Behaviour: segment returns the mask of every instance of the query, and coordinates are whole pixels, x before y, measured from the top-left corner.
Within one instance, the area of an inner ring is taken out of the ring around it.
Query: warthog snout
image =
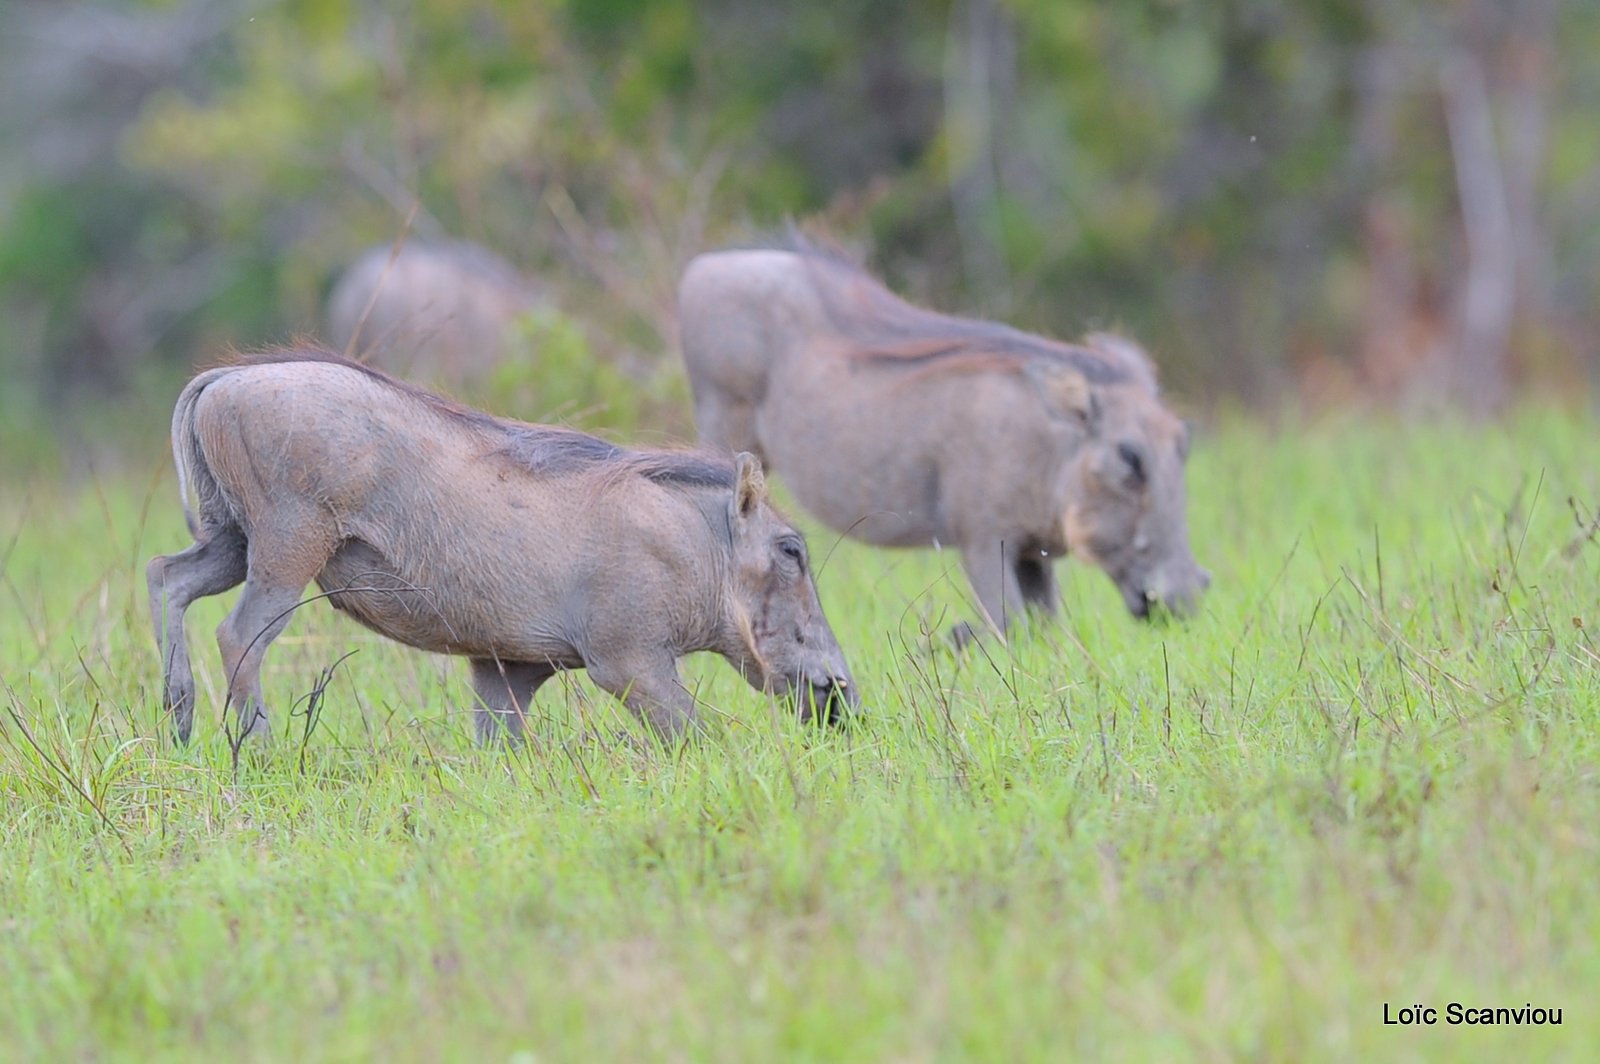
[[[805,540],[767,503],[765,482],[758,459],[745,452],[737,457],[737,482],[728,517],[734,555],[729,591],[739,635],[730,655],[752,684],[778,696],[792,699],[802,720],[838,723],[860,704],[844,654],[823,613]]]
[[[800,716],[803,721],[834,725],[843,724],[859,709],[860,695],[848,676],[836,676],[820,682],[812,681],[808,684],[809,691],[801,697]]]
[[[1118,423],[1101,427],[1101,433],[1083,446],[1060,491],[1065,505],[1061,531],[1071,550],[1098,565],[1113,580],[1131,614],[1140,619],[1191,614],[1210,582],[1210,575],[1196,560],[1189,546],[1184,468],[1188,453],[1188,428],[1149,395],[1129,394],[1118,404],[1107,404],[1102,417]]]
[[[1211,573],[1204,568],[1191,563],[1184,571],[1175,576],[1159,571],[1143,581],[1130,581],[1120,586],[1128,609],[1139,619],[1148,620],[1165,615],[1183,617],[1191,615],[1196,609],[1200,595],[1211,586]]]

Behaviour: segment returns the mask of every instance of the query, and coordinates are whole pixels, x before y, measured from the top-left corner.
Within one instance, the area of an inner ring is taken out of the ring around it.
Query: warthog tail
[[[174,410],[171,431],[171,440],[181,502],[191,535],[197,539],[228,519],[229,510],[221,489],[207,463],[195,430],[195,408],[202,391],[217,379],[233,371],[237,367],[225,366],[203,372],[192,379],[180,394]],[[190,495],[192,487],[199,506],[191,508]]]

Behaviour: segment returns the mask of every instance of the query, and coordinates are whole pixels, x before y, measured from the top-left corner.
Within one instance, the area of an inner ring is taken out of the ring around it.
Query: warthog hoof
[[[950,643],[958,653],[964,652],[969,647],[981,641],[982,637],[981,631],[968,621],[961,621],[951,627],[948,638]]]
[[[195,696],[193,687],[175,684],[166,687],[163,693],[163,710],[171,719],[175,737],[180,744],[185,745],[189,742],[192,732]]]
[[[240,730],[236,734],[237,742],[265,743],[272,739],[271,729],[266,710],[251,703],[238,713],[236,721]]]

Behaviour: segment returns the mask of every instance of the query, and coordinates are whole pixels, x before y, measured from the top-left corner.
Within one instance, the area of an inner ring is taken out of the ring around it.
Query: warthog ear
[[[759,459],[749,452],[740,452],[736,458],[737,471],[734,499],[735,510],[739,517],[747,518],[752,516],[768,496],[763,470]]]
[[[1098,414],[1098,403],[1092,386],[1084,375],[1072,367],[1052,362],[1038,361],[1029,364],[1026,371],[1052,411],[1061,416],[1077,418],[1087,424],[1093,424]]]
[[[1085,344],[1116,364],[1153,395],[1158,393],[1158,377],[1155,364],[1143,347],[1130,338],[1115,333],[1097,332],[1085,336]]]

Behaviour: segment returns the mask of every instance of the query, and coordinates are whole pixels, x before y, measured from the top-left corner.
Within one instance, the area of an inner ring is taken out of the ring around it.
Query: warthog
[[[800,697],[802,715],[833,719],[859,703],[845,659],[820,607],[805,543],[769,504],[759,461],[688,452],[632,451],[572,430],[517,423],[480,413],[325,351],[298,349],[260,355],[197,375],[180,395],[173,418],[172,441],[181,494],[195,543],[179,554],[154,558],[147,569],[152,615],[164,661],[164,702],[183,741],[190,735],[195,693],[183,622],[190,603],[245,582],[241,598],[217,631],[228,691],[244,735],[268,730],[258,671],[269,644],[282,632],[307,585],[315,580],[335,607],[382,635],[420,649],[467,656],[478,700],[477,732],[484,739],[504,728],[517,738],[533,693],[558,670],[579,668],[668,737],[695,721],[695,701],[677,678],[676,658],[700,649],[721,653],[761,690]]]
[[[680,335],[703,442],[756,453],[780,474],[799,502],[829,526],[870,543],[898,547],[949,544],[959,547],[967,575],[989,623],[1001,631],[1030,606],[1053,614],[1060,601],[1051,563],[1071,552],[1100,566],[1115,581],[1130,612],[1146,618],[1155,603],[1182,612],[1210,582],[1190,551],[1185,510],[1186,427],[1158,398],[1154,367],[1141,349],[1121,336],[1091,335],[1081,347],[1042,338],[997,324],[948,316],[906,303],[854,264],[804,244],[796,250],[740,250],[700,255],[689,264],[679,286]]]
[[[463,241],[408,241],[395,252],[386,244],[368,249],[343,274],[330,295],[327,311],[329,335],[336,347],[399,374],[458,384],[479,380],[503,361],[508,331],[518,317],[539,304],[539,290],[511,265],[486,248]]]

